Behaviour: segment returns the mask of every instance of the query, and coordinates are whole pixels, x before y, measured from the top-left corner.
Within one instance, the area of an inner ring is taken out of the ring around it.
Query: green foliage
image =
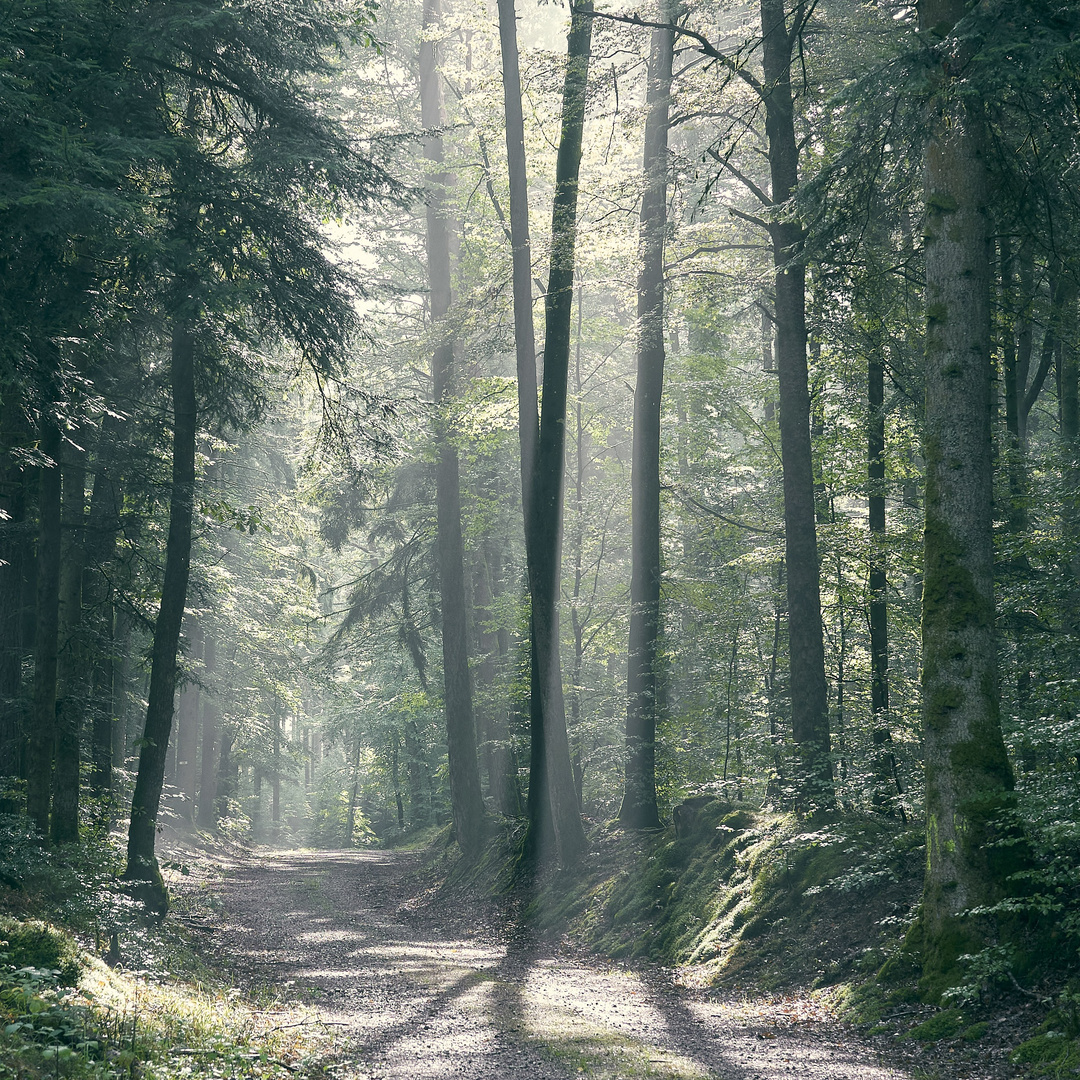
[[[1024,1042],[1013,1052],[1011,1059],[1015,1064],[1029,1065],[1035,1074],[1057,1078],[1074,1077],[1080,1066],[1080,1044],[1060,1031],[1047,1031]]]
[[[165,1080],[238,1076],[275,1080],[319,1070],[326,1051],[314,1041],[281,1036],[232,992],[210,986],[158,985],[111,972],[100,962],[80,953],[69,934],[40,924],[3,920],[2,933],[8,944],[0,943],[0,1079],[37,1080],[60,1076],[81,1080],[118,1080],[139,1075]],[[51,956],[61,958],[61,966],[18,966],[29,948],[46,961]]]

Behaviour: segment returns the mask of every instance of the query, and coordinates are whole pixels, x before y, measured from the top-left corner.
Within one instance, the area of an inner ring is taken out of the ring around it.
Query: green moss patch
[[[34,919],[23,921],[0,915],[0,984],[6,981],[5,974],[28,968],[54,972],[61,986],[75,986],[81,971],[78,948],[70,937],[47,923]]]
[[[905,1037],[911,1039],[927,1042],[933,1042],[953,1037],[970,1026],[962,1010],[956,1009],[947,1009],[939,1012],[925,1021],[912,1028]]]
[[[1049,1031],[1034,1037],[1021,1044],[1011,1055],[1012,1063],[1029,1065],[1037,1075],[1057,1077],[1075,1076],[1080,1067],[1080,1047],[1075,1040],[1068,1038],[1063,1032]]]

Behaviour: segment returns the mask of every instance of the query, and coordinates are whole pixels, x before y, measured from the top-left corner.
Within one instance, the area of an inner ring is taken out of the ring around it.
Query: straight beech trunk
[[[586,843],[578,805],[568,744],[560,658],[558,609],[562,534],[565,431],[576,239],[577,196],[585,112],[585,96],[591,50],[592,0],[571,4],[571,20],[563,95],[562,128],[557,157],[549,279],[545,300],[545,357],[539,440],[532,480],[530,585],[534,674],[532,687],[539,693],[541,726],[537,734],[537,713],[533,710],[533,746],[538,755],[531,765],[542,768],[547,799],[533,797],[534,773],[530,778],[530,829],[541,844],[549,833],[554,841],[556,857],[564,867],[574,864],[585,850]]]
[[[8,452],[12,445],[25,443],[27,435],[16,395],[4,384],[0,389],[0,538],[0,813],[15,813],[19,802],[6,781],[18,777],[24,729],[22,667],[27,644],[23,630],[24,579],[33,560],[32,529],[27,519],[28,485],[33,470],[20,469]]]
[[[41,466],[39,479],[36,614],[34,661],[33,707],[28,748],[27,777],[27,812],[43,842],[48,839],[52,788],[52,769],[56,721],[56,689],[61,543],[61,430],[51,416],[43,415],[39,423],[39,448],[52,464]]]
[[[534,477],[539,436],[539,413],[533,309],[531,251],[523,114],[514,0],[498,0],[498,9],[504,93],[504,113],[508,169],[520,461],[525,548],[530,584],[535,576],[536,549],[533,522]],[[530,844],[535,854],[553,843],[546,768],[545,727],[535,634],[530,632],[530,768],[526,811],[530,826]]]
[[[403,730],[404,743],[406,754],[406,769],[411,825],[415,828],[425,825],[430,821],[430,802],[425,795],[424,778],[427,771],[427,762],[416,722],[410,719],[405,722]]]
[[[217,824],[216,808],[217,790],[217,775],[216,768],[220,728],[220,712],[217,700],[212,690],[208,690],[202,697],[202,714],[200,780],[197,804],[197,824],[200,829],[215,831]],[[216,671],[216,641],[213,633],[207,633],[204,638],[203,651],[204,674],[209,684]]]
[[[664,322],[664,243],[667,225],[667,155],[674,38],[673,26],[653,29],[647,87],[644,144],[644,190],[640,212],[637,299],[638,337],[632,459],[632,555],[627,693],[625,789],[619,815],[620,823],[632,829],[660,828],[655,779],[655,743],[658,718],[658,684],[661,566],[660,504],[661,403],[665,361]]]
[[[1077,352],[1077,292],[1071,285],[1063,304],[1061,342],[1059,349],[1059,371],[1060,433],[1064,475],[1062,510],[1062,531],[1066,556],[1065,575],[1069,585],[1069,601],[1065,623],[1073,636],[1080,632],[1080,387],[1077,382],[1080,371]]]
[[[194,822],[197,781],[197,755],[199,740],[200,706],[200,690],[197,682],[191,680],[184,685],[180,692],[176,713],[176,763],[175,784],[183,798],[181,814],[190,822]],[[200,624],[194,617],[186,619],[189,648],[189,663],[197,668],[202,658],[203,636]]]
[[[61,551],[62,555],[59,597],[56,736],[51,837],[54,844],[78,843],[81,738],[90,686],[86,676],[86,655],[82,629],[86,451],[73,443],[86,434],[76,428],[64,448]]]
[[[130,649],[133,621],[130,615],[123,609],[114,611],[114,654],[116,658],[113,679],[113,694],[115,714],[115,722],[113,726],[113,768],[124,768],[127,761],[129,741],[129,725],[134,714],[131,690],[133,664]]]
[[[1023,448],[1020,437],[1021,394],[1019,380],[1020,364],[1018,344],[1014,326],[1010,319],[1016,307],[1015,259],[1008,236],[1000,239],[1001,306],[1007,323],[1003,329],[1003,361],[1002,366],[1006,427],[1006,462],[1009,481],[1009,529],[1015,534],[1021,534],[1027,530],[1026,483]]]
[[[171,374],[174,419],[170,513],[160,608],[154,627],[148,705],[132,805],[124,879],[134,883],[136,894],[149,909],[163,913],[168,907],[168,898],[155,855],[155,829],[165,771],[177,679],[177,655],[189,579],[194,498],[197,415],[194,372],[194,339],[189,327],[179,318],[172,331]]]
[[[281,811],[281,758],[282,728],[281,705],[280,701],[276,700],[272,703],[271,712],[271,720],[273,740],[272,749],[272,761],[273,765],[271,791],[271,815],[273,840],[276,844],[280,837]]]
[[[871,705],[875,728],[887,727],[889,703],[888,665],[888,629],[886,599],[887,576],[886,563],[885,442],[884,383],[884,364],[881,355],[874,351],[868,359],[868,397],[869,413],[868,436],[868,489],[869,563],[869,616],[871,675]]]
[[[810,424],[805,303],[805,269],[802,261],[803,229],[787,212],[769,226],[775,269],[776,366],[779,383],[779,420],[783,477],[792,729],[800,760],[797,799],[802,806],[830,805],[834,802],[821,613]],[[792,54],[801,26],[788,29],[783,0],[760,0],[764,82],[762,87],[773,205],[781,209],[794,196],[798,182],[799,151],[795,133],[791,73]]]
[[[511,818],[519,816],[521,809],[514,756],[507,729],[506,706],[502,700],[492,700],[496,686],[497,658],[502,652],[500,636],[493,623],[495,618],[492,607],[496,589],[494,584],[501,570],[501,561],[496,544],[487,546],[484,557],[478,557],[475,566],[474,605],[480,660],[477,670],[477,682],[485,689],[484,724],[484,758],[488,780],[488,791],[499,813]]]
[[[469,667],[464,552],[461,524],[459,458],[451,436],[454,389],[454,342],[445,320],[451,304],[451,234],[443,197],[453,178],[442,169],[444,156],[442,136],[435,133],[424,142],[424,155],[435,168],[430,177],[426,221],[426,239],[431,323],[436,339],[432,362],[437,432],[436,498],[446,726],[452,816],[457,843],[465,853],[476,853],[483,842],[484,811],[476,749],[476,736]],[[426,130],[438,132],[445,124],[442,90],[433,36],[441,21],[439,0],[425,0],[419,65],[422,124]]]
[[[238,765],[233,754],[234,734],[231,729],[226,728],[222,731],[220,757],[218,762],[215,807],[216,823],[219,824],[228,817],[230,801],[237,797],[239,790],[239,776]]]
[[[526,161],[524,146],[524,129],[514,0],[498,0],[498,10],[504,93],[504,112],[509,182],[509,211],[512,254],[513,299],[521,468],[522,498],[527,549],[532,539],[531,520],[532,477],[539,434],[539,423],[532,287],[531,245],[529,227]]]
[[[121,442],[123,422],[108,415],[103,423],[94,465],[95,474],[87,523],[87,536],[85,544],[84,609],[96,641],[93,651],[91,705],[91,788],[99,798],[107,797],[112,790],[114,743],[119,714],[117,696],[119,666],[117,651],[117,614],[113,603],[109,567],[115,554],[120,508],[118,485],[109,464],[110,451]]]
[[[991,355],[989,193],[983,158],[981,120],[949,86],[949,70],[960,66],[956,57],[940,57],[938,86],[927,121],[931,137],[925,153],[927,322],[924,451],[926,471],[922,645],[922,695],[926,781],[927,860],[921,913],[913,933],[921,948],[925,990],[936,994],[956,976],[958,955],[978,951],[981,941],[972,918],[961,919],[963,910],[998,900],[1015,849],[995,847],[998,811],[1011,804],[1013,780],[1000,729],[993,583],[991,417]],[[932,39],[964,17],[965,0],[925,0],[919,7],[920,28]]]

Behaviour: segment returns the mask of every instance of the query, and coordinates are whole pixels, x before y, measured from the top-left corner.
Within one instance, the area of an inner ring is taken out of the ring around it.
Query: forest
[[[1006,993],[1044,995],[1070,1048],[1055,1067],[1080,1066],[1080,714],[1080,7],[1070,0],[518,0],[11,0],[0,15],[0,912],[47,917],[19,899],[40,867],[96,866],[93,886],[163,920],[177,891],[172,834],[251,851],[389,852],[431,843],[456,865],[581,884],[605,845],[713,842],[767,820],[790,837],[859,836],[860,889],[876,880],[875,848],[907,843],[916,890],[866,979],[909,983],[913,1001],[968,1009]],[[107,918],[95,930],[102,953],[116,932]]]

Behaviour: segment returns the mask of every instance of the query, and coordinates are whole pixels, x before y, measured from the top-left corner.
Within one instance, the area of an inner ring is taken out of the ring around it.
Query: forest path
[[[798,1077],[814,1080],[905,1080],[910,1074],[879,1064],[873,1051],[850,1040],[851,1032],[805,1000],[726,1002],[675,986],[669,971],[614,966],[599,959],[569,953],[556,942],[542,941],[485,904],[470,910],[448,910],[432,892],[416,897],[418,858],[406,852],[274,852],[211,861],[212,875],[202,880],[201,894],[211,893],[219,913],[206,950],[244,981],[313,1002],[320,1019],[338,1033],[345,1050],[334,1077],[424,1080],[447,1077],[564,1080],[571,1077],[759,1080]]]

